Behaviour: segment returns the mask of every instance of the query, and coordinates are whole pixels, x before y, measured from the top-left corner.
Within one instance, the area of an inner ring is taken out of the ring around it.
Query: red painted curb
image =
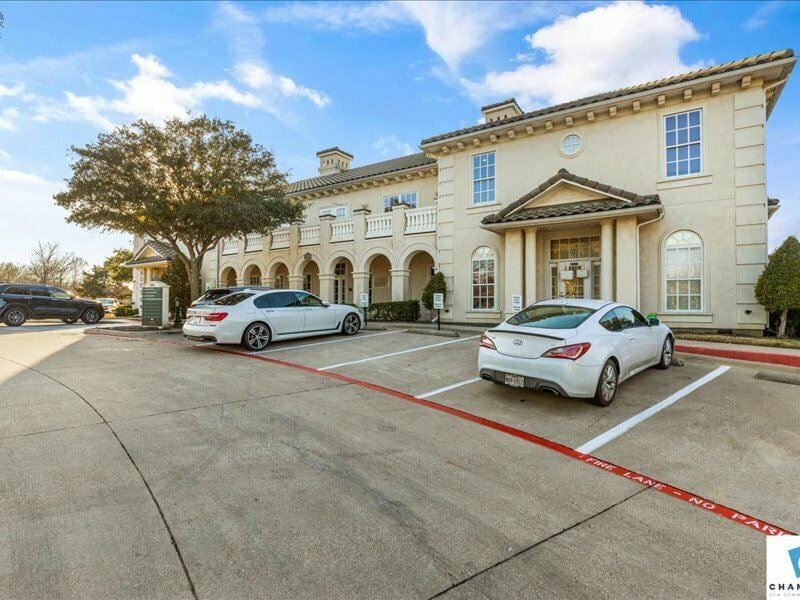
[[[680,344],[676,344],[675,351],[680,352],[717,357],[739,360],[769,364],[776,364],[795,367],[800,367],[800,352],[796,355],[792,354],[783,354],[757,351],[710,347],[696,346],[692,346]]]
[[[565,445],[507,425],[478,416],[455,408],[411,395],[397,390],[329,371],[324,371],[305,365],[231,349],[216,347],[199,347],[202,349],[232,354],[280,366],[292,368],[313,374],[348,383],[438,411],[503,433],[548,449],[567,457],[653,489],[696,508],[707,511],[769,536],[797,535],[790,531],[696,495],[679,488],[578,451]]]

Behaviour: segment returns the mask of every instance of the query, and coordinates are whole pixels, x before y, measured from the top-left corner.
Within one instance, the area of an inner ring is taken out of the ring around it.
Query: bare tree
[[[86,261],[70,252],[65,254],[60,251],[59,243],[49,242],[45,243],[39,242],[32,252],[28,268],[30,276],[35,282],[46,285],[52,285],[74,289],[80,279],[82,270],[88,265]]]
[[[27,270],[25,265],[9,262],[2,262],[0,265],[0,282],[7,283],[20,283],[27,282],[28,278]]]

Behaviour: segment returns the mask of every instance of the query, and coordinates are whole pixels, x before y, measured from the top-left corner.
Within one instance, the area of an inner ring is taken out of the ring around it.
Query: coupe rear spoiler
[[[566,338],[544,334],[531,332],[510,331],[506,330],[498,329],[491,329],[486,332],[489,333],[505,333],[511,335],[524,335],[564,341],[566,340]]]

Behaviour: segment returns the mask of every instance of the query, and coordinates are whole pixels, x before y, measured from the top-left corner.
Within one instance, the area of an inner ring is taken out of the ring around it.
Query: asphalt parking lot
[[[12,598],[583,598],[750,598],[763,594],[765,527],[800,531],[799,403],[796,386],[754,379],[756,366],[685,355],[685,366],[645,372],[623,384],[610,408],[476,380],[477,338],[442,338],[403,331],[364,331],[354,338],[328,337],[275,344],[258,354],[220,352],[218,347],[185,343],[176,334],[86,334],[86,326],[37,325],[0,333],[0,596]],[[701,502],[734,510],[737,518],[701,507]]]

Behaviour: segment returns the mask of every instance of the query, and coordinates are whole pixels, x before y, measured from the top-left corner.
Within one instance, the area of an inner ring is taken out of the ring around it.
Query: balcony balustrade
[[[272,238],[271,249],[275,249],[290,248],[290,229],[282,229],[278,230],[272,232]]]

